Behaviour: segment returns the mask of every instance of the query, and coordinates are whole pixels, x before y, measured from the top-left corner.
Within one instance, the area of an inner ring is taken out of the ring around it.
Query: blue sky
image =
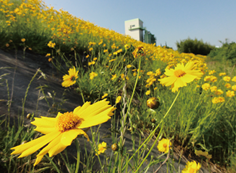
[[[125,34],[124,25],[124,21],[139,18],[144,22],[143,24],[146,29],[155,35],[157,45],[167,45],[175,49],[176,49],[176,41],[187,39],[188,37],[192,39],[198,39],[216,46],[221,46],[219,40],[224,42],[226,38],[230,42],[236,42],[236,0],[148,0],[144,1],[138,0],[121,0],[117,1],[109,0],[44,0],[47,6],[52,5],[56,10],[62,9],[69,12],[69,13],[86,21],[93,23],[98,26],[113,30],[121,34]]]

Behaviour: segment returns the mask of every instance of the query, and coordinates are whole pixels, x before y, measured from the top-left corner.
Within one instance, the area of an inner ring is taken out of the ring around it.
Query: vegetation
[[[60,172],[64,171],[75,172],[80,169],[84,172],[92,172],[95,158],[99,160],[100,166],[100,172],[124,172],[128,170],[132,172],[144,172],[157,163],[166,163],[170,168],[170,172],[178,172],[177,168],[173,164],[171,157],[176,149],[181,151],[182,155],[188,155],[190,161],[182,172],[187,172],[191,169],[196,172],[203,165],[210,167],[210,163],[223,167],[235,168],[235,127],[236,121],[235,107],[236,75],[233,70],[229,73],[218,68],[209,70],[206,61],[206,56],[213,47],[200,41],[189,39],[179,43],[180,52],[160,46],[140,42],[115,32],[95,25],[73,16],[62,10],[58,11],[50,7],[46,7],[42,1],[38,0],[19,1],[1,0],[0,13],[0,48],[7,51],[13,49],[22,49],[24,53],[27,51],[44,55],[47,60],[60,72],[64,75],[62,87],[76,90],[82,96],[84,103],[89,100],[93,103],[107,98],[113,106],[117,108],[114,112],[116,116],[111,117],[112,128],[111,133],[112,142],[116,144],[116,149],[112,150],[110,154],[105,155],[108,147],[100,141],[99,128],[96,133],[92,127],[89,145],[92,149],[85,154],[86,159],[80,159],[79,138],[74,139],[77,150],[77,156],[76,163],[70,163],[67,156],[66,150],[52,158],[46,154],[40,164],[34,167],[36,154],[29,155],[23,158],[18,158],[14,155],[10,155],[11,148],[25,141],[37,140],[39,133],[34,132],[32,126],[28,124],[29,128],[24,127],[23,115],[19,116],[20,123],[16,126],[10,124],[9,116],[4,116],[1,125],[5,133],[0,134],[2,154],[0,156],[4,162],[0,164],[7,172],[28,172],[33,171],[38,172],[51,171]],[[128,128],[131,133],[131,139],[133,144],[131,153],[126,150],[124,137]],[[140,135],[149,134],[145,141],[139,140],[139,148],[135,148],[135,132]],[[154,146],[163,154],[159,156],[152,155],[151,151]],[[144,161],[148,161],[148,165],[144,168],[140,168]],[[147,146],[151,139],[155,140],[148,150]],[[3,74],[2,79],[2,85],[7,85]],[[107,159],[99,159],[103,153]],[[164,155],[168,158],[164,160],[160,157]],[[154,106],[149,106],[154,104],[159,104]],[[35,117],[31,117],[32,122]],[[63,164],[58,160],[63,160]],[[150,154],[151,158],[147,159]]]
[[[199,54],[203,55],[207,55],[211,52],[210,51],[214,49],[215,47],[207,43],[204,43],[203,40],[198,40],[195,38],[194,40],[189,38],[184,40],[183,40],[179,42],[178,41],[176,42],[177,48],[177,50],[181,53],[192,53],[196,55]]]
[[[236,63],[236,43],[234,42],[228,43],[227,39],[226,42],[222,42],[221,41],[222,45],[220,48],[216,48],[211,51],[208,55],[213,60],[222,61],[220,62],[225,62],[227,61],[231,63],[230,65],[235,65]]]

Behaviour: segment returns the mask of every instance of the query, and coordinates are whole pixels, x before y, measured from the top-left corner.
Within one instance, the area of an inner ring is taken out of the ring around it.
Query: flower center
[[[189,173],[194,173],[195,169],[194,168],[190,168]]]
[[[185,75],[186,73],[183,71],[179,69],[174,72],[174,73],[176,77],[181,77]]]
[[[75,76],[71,76],[71,81],[75,81],[76,77],[75,79]]]
[[[74,128],[80,124],[82,123],[83,119],[78,117],[79,116],[74,115],[73,112],[67,112],[63,114],[58,117],[57,124],[58,127],[60,132],[63,132]]]
[[[167,146],[166,142],[165,144],[164,142],[163,147],[166,148]]]

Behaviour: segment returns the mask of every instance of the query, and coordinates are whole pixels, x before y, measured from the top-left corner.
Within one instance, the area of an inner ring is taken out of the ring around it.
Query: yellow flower
[[[204,90],[208,90],[210,88],[210,84],[208,83],[204,83],[202,86],[203,91]]]
[[[233,82],[236,82],[236,77],[235,75],[232,79]]]
[[[96,61],[97,59],[97,57],[93,58],[93,61]]]
[[[225,102],[225,98],[223,97],[218,97],[218,102]]]
[[[98,150],[96,154],[97,155],[101,155],[99,154],[104,153],[107,148],[107,143],[105,142],[103,142],[98,145]]]
[[[90,75],[90,80],[91,80],[98,75],[97,73],[93,72],[92,72],[88,75]]]
[[[150,90],[148,90],[147,92],[146,90],[146,95],[150,95]]]
[[[116,73],[114,76],[113,74],[111,80],[113,80],[117,77]]]
[[[206,76],[204,79],[204,81],[210,81],[211,77],[212,76]]]
[[[52,43],[52,41],[49,41],[48,45],[47,43],[48,47],[53,48],[55,47],[56,43]]]
[[[217,77],[213,76],[211,76],[210,81],[212,82],[216,82],[217,81]]]
[[[92,46],[96,44],[95,42],[89,42],[89,46]]]
[[[207,159],[211,159],[212,157],[212,155],[209,155],[208,152],[204,152],[200,150],[195,150],[195,154],[198,156],[203,156],[207,158]]]
[[[46,57],[51,56],[51,55],[52,54],[48,53],[44,56]]]
[[[157,147],[160,153],[161,152],[168,153],[170,148],[171,145],[172,147],[172,144],[169,139],[162,139],[161,142],[160,140],[157,146]]]
[[[106,93],[102,96],[102,100],[103,99],[109,95]]]
[[[232,90],[236,91],[236,85],[233,85],[232,88]]]
[[[108,49],[106,49],[103,51],[104,53],[108,52]]]
[[[52,60],[52,58],[50,58],[49,57],[48,62],[51,62]]]
[[[124,46],[126,50],[129,49],[130,45],[128,44],[127,44]]]
[[[159,76],[161,73],[161,72],[160,68],[156,70],[155,76]]]
[[[217,87],[215,86],[211,86],[213,87],[210,87],[211,92],[213,92],[217,90]]]
[[[223,73],[219,73],[219,76],[227,75],[226,74],[224,71]]]
[[[228,82],[232,79],[230,78],[232,77],[226,76],[222,78],[224,79],[223,80]]]
[[[94,48],[89,48],[89,51],[92,51],[93,49]]]
[[[10,45],[8,43],[4,46],[9,47]]]
[[[153,76],[155,74],[151,71],[150,71],[148,72],[147,73],[148,76]]]
[[[197,171],[201,168],[201,164],[199,162],[198,164],[194,161],[192,162],[188,161],[186,166],[182,171],[182,173],[197,173]]]
[[[88,58],[90,56],[88,55],[85,57]]]
[[[94,65],[95,63],[95,61],[91,61],[93,62],[88,62],[89,67],[90,65]]]
[[[118,96],[116,99],[116,104],[120,102],[121,100],[121,96]]]
[[[103,43],[103,40],[102,40],[97,44],[100,45]]]
[[[218,103],[218,98],[216,97],[215,96],[212,100],[213,105],[214,104]]]
[[[131,68],[133,66],[129,64],[130,65],[125,66],[128,68]]]
[[[27,40],[24,38],[22,38],[21,41],[24,42]]]
[[[230,83],[226,83],[225,86],[227,88],[231,88],[231,84]]]
[[[194,62],[193,61],[189,61],[185,66],[182,64],[176,64],[178,65],[174,68],[176,69],[165,69],[165,75],[170,77],[168,77],[160,79],[159,80],[162,85],[169,86],[171,85],[172,87],[172,92],[178,91],[178,88],[185,86],[187,86],[187,83],[189,83],[193,81],[194,79],[198,79],[204,74],[199,70],[193,70],[194,66]]]
[[[223,91],[220,89],[216,90],[215,93],[216,95],[220,95],[223,94]]]
[[[109,60],[109,62],[112,62],[116,60],[117,59],[113,59]]]
[[[41,148],[44,147],[38,154],[34,166],[38,164],[41,160],[45,154],[49,153],[49,158],[63,151],[66,147],[71,145],[72,141],[79,135],[84,135],[89,142],[89,137],[82,129],[88,128],[105,122],[109,120],[113,114],[115,108],[109,105],[109,101],[103,100],[90,105],[90,102],[86,102],[82,107],[80,106],[76,107],[73,112],[69,112],[63,113],[58,112],[56,118],[49,117],[45,117],[41,116],[40,118],[35,118],[35,121],[32,122],[33,125],[37,126],[35,130],[44,134],[45,135],[24,144],[11,148],[13,151],[10,155],[17,154],[21,154],[19,158],[25,157],[35,152]],[[45,147],[43,146],[48,145]]]
[[[230,90],[226,92],[226,96],[228,97],[232,97],[236,95],[235,94],[234,91],[230,91]]]
[[[67,74],[63,76],[63,80],[62,85],[64,87],[68,87],[76,83],[76,79],[78,78],[78,70],[77,72],[74,66],[72,69],[71,67],[68,71],[69,74],[67,76]]]
[[[212,70],[208,73],[211,75],[215,73],[217,71],[213,70]]]

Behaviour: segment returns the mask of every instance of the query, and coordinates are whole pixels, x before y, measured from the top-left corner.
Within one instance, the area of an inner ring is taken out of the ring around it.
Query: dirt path
[[[43,77],[39,78],[41,75],[40,71],[37,75],[30,86],[26,100],[24,111],[23,113],[24,117],[29,113],[34,113],[35,116],[48,116],[51,114],[55,113],[57,107],[61,107],[64,111],[72,111],[76,107],[83,104],[82,100],[78,93],[71,91],[64,92],[64,88],[61,87],[61,75],[55,75],[55,70],[47,60],[45,57],[38,55],[26,53],[25,58],[22,57],[23,53],[22,51],[16,51],[7,52],[0,50],[0,67],[9,67],[11,68],[0,69],[0,75],[8,73],[8,75],[2,78],[7,79],[8,83],[9,93],[5,83],[0,88],[0,110],[0,115],[8,115],[8,109],[7,102],[9,96],[12,101],[10,111],[10,115],[12,118],[22,114],[22,102],[24,98],[27,87],[39,67],[46,76],[46,81]],[[110,136],[110,131],[108,130],[111,126],[110,120],[109,122],[102,124],[99,131],[102,138],[99,142],[106,141],[109,147],[113,144]],[[44,99],[38,100],[39,97],[44,96],[37,88],[47,85],[44,89],[45,94],[49,93],[53,96],[56,92],[54,99],[48,98],[48,103]],[[130,133],[128,131],[125,137],[126,141],[125,145],[129,151],[132,146],[132,142]],[[178,160],[174,159],[174,164],[177,170],[182,170],[185,166],[185,161],[181,161],[178,166]],[[80,142],[83,155],[84,143],[89,148],[89,143],[86,143],[84,138],[80,138]],[[147,171],[151,173],[158,168],[160,164],[155,164]],[[71,153],[77,153],[74,145],[70,146],[67,150]],[[155,157],[160,154],[155,146],[151,154]],[[158,172],[162,172],[165,173],[167,170],[167,166],[165,163]],[[138,143],[139,137],[136,137],[137,141],[135,147],[137,148],[139,147]],[[99,166],[98,162],[94,165],[94,170]],[[200,172],[209,172],[202,168]],[[49,110],[53,103],[54,105],[54,109]],[[88,134],[91,140],[91,133],[89,130]],[[109,148],[107,153],[112,152]],[[63,97],[67,100],[63,102]],[[150,148],[151,144],[147,146]],[[97,126],[93,129],[96,130]],[[147,166],[147,163],[143,164]]]

